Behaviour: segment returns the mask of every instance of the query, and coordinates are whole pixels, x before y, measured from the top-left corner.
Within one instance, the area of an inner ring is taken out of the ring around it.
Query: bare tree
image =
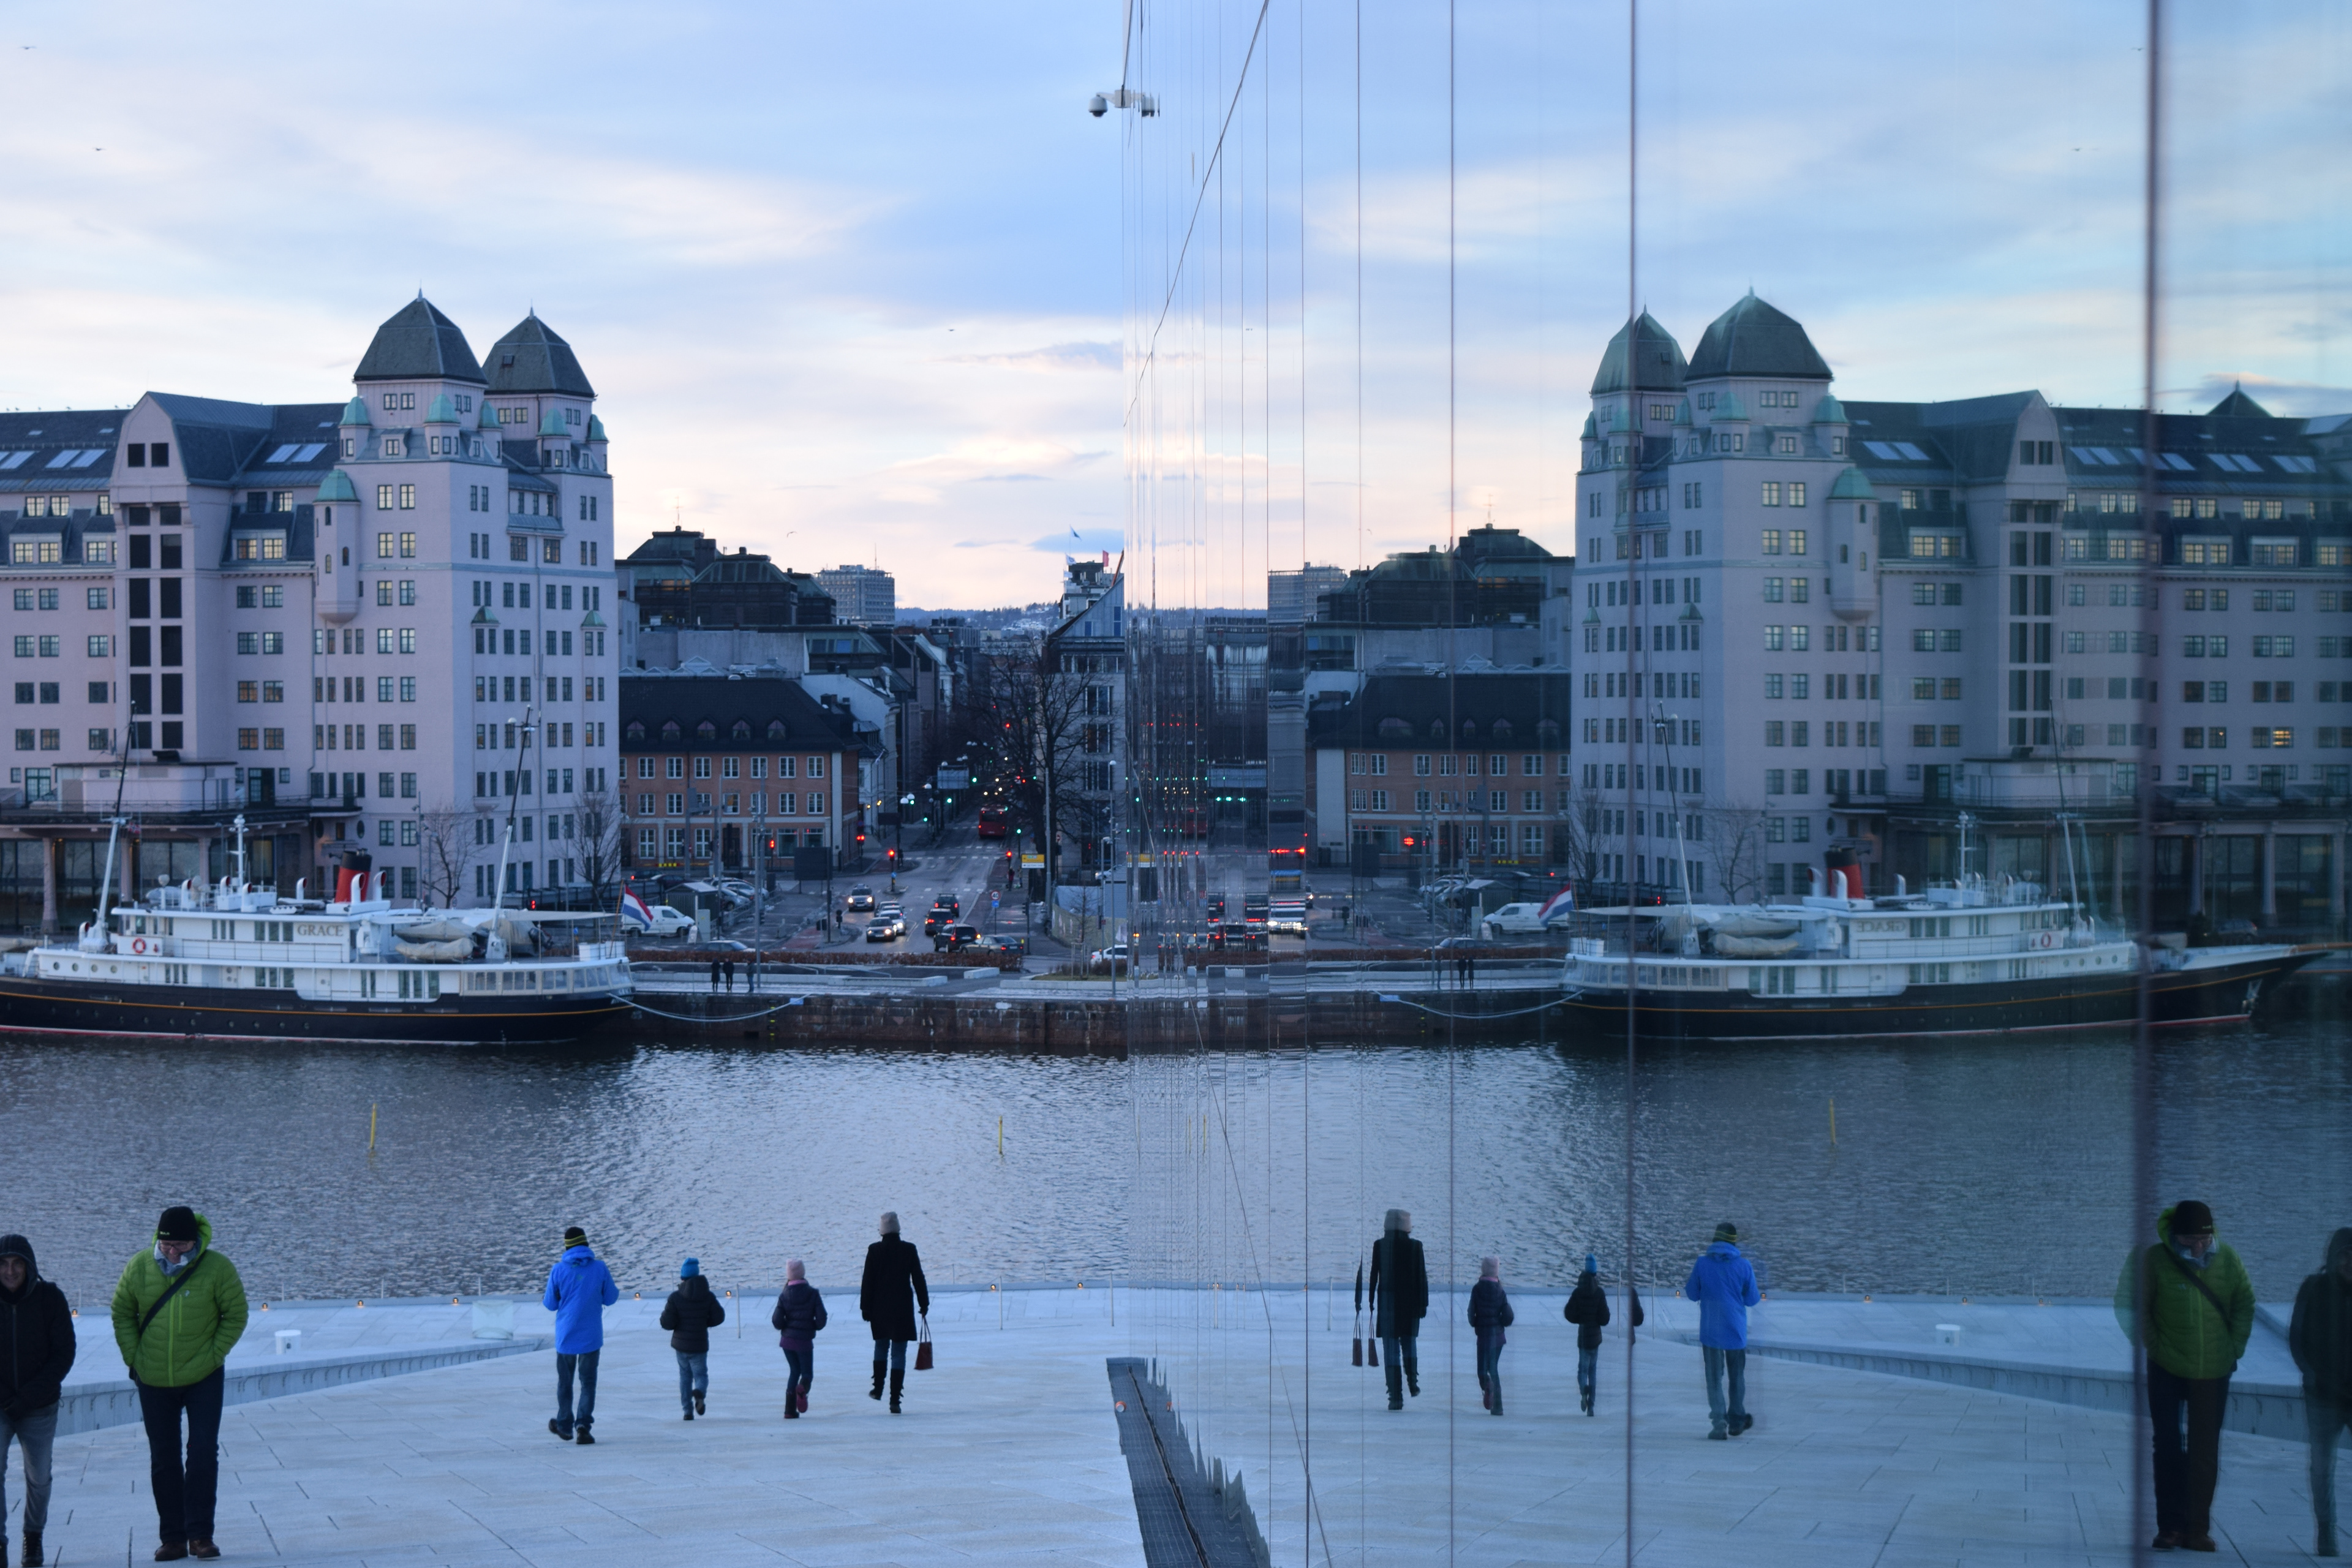
[[[978,663],[969,678],[970,703],[965,710],[961,749],[998,789],[1027,841],[1042,848],[1048,803],[1057,836],[1084,843],[1100,833],[1096,816],[1099,803],[1085,792],[1090,763],[1108,768],[1109,716],[1094,712],[1094,690],[1104,678],[1045,668],[1045,651],[1034,647],[1002,652]]]
[[[1556,857],[1569,868],[1570,879],[1580,888],[1580,900],[1587,895],[1582,891],[1601,880],[1599,792],[1573,786],[1561,794],[1562,805],[1557,816],[1555,832]]]
[[[1707,854],[1722,900],[1735,903],[1760,896],[1763,887],[1764,866],[1765,813],[1759,807],[1717,806],[1708,807],[1702,817],[1706,825]]]
[[[451,805],[420,810],[420,887],[423,907],[455,907],[464,889],[466,875],[473,858],[476,815],[473,811]]]
[[[581,861],[581,879],[588,885],[591,908],[602,908],[610,895],[620,867],[624,817],[621,798],[608,791],[593,791],[579,796],[576,828]]]

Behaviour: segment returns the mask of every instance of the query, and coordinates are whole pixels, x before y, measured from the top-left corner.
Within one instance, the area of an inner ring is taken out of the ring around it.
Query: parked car
[[[1566,910],[1548,924],[1539,916],[1544,906],[1541,902],[1523,901],[1505,904],[1486,913],[1480,921],[1482,934],[1491,939],[1500,934],[1528,935],[1539,933],[1564,924],[1568,917]]]
[[[1115,974],[1129,973],[1131,965],[1131,956],[1129,945],[1120,942],[1094,952],[1089,957],[1088,968],[1091,973]]]
[[[877,903],[873,889],[865,885],[856,885],[847,892],[844,907],[850,911],[870,911],[876,909]]]
[[[650,923],[641,923],[633,913],[625,915],[623,922],[625,930],[658,939],[671,938],[695,931],[695,922],[690,916],[667,904],[651,904],[646,906]]]

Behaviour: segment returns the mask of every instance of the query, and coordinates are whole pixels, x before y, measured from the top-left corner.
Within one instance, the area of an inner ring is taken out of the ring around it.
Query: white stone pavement
[[[562,1446],[543,1429],[552,1404],[551,1358],[524,1355],[232,1408],[226,1418],[219,1537],[231,1561],[356,1563],[796,1563],[814,1565],[1142,1563],[1130,1486],[1109,1407],[1105,1356],[1158,1353],[1206,1455],[1241,1462],[1277,1563],[1524,1564],[1622,1562],[1627,1535],[1622,1341],[1604,1350],[1601,1418],[1574,1414],[1572,1337],[1555,1294],[1514,1293],[1520,1319],[1505,1360],[1511,1413],[1498,1421],[1479,1411],[1466,1335],[1441,1317],[1423,1339],[1423,1396],[1387,1413],[1376,1373],[1349,1367],[1345,1296],[1328,1326],[1322,1292],[1226,1293],[1211,1330],[1198,1292],[1117,1292],[1118,1325],[1101,1289],[943,1294],[934,1300],[940,1370],[910,1375],[908,1415],[894,1420],[862,1394],[867,1351],[851,1289],[833,1290],[810,1419],[781,1421],[783,1368],[759,1296],[715,1338],[710,1417],[684,1424],[656,1301],[625,1301],[611,1314],[595,1447]],[[1696,1352],[1645,1333],[1637,1365],[1632,1536],[1642,1562],[1666,1564],[2119,1564],[2130,1559],[2131,1427],[2121,1415],[1830,1367],[1750,1360],[1755,1430],[1732,1443],[1707,1442]],[[49,1542],[64,1563],[144,1562],[154,1537],[142,1434],[129,1426],[60,1440]],[[1766,1306],[1758,1331],[1908,1344],[1948,1321],[2009,1353],[2089,1351],[2099,1336],[2091,1310],[1789,1302]],[[2252,1565],[2304,1563],[2311,1544],[2302,1446],[2231,1433],[2226,1441],[2216,1527],[2226,1553]],[[302,1326],[307,1354],[469,1338],[471,1310],[440,1304],[257,1312],[255,1332]],[[1267,1421],[1266,1389],[1310,1404],[1318,1518],[1302,1509],[1287,1402]],[[1650,1328],[1673,1331],[1689,1307],[1654,1300]],[[526,1304],[517,1331],[545,1332],[545,1315]]]

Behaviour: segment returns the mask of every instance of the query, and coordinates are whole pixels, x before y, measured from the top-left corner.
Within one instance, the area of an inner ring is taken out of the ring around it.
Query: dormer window
[[[355,437],[344,437],[341,443],[341,452],[344,458],[349,459],[356,458],[357,442]]]
[[[1798,438],[1793,435],[1783,434],[1775,437],[1775,451],[1780,455],[1796,455],[1798,451]]]
[[[388,458],[400,458],[404,456],[404,438],[396,435],[386,435],[382,441],[382,456]]]
[[[563,410],[567,426],[577,427],[581,424],[580,410],[572,407],[568,407]]]
[[[415,405],[415,392],[395,393],[388,392],[383,395],[383,407],[388,411],[413,410]]]
[[[706,719],[698,725],[697,732],[699,739],[706,742],[714,741],[717,736],[717,727],[714,721]]]

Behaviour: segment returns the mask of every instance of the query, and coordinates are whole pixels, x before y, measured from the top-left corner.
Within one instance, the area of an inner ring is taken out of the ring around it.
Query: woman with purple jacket
[[[787,1359],[790,1373],[784,1417],[794,1420],[807,1411],[809,1387],[813,1380],[813,1336],[826,1326],[827,1315],[820,1292],[806,1281],[803,1261],[794,1258],[786,1264],[786,1281],[772,1316],[772,1326],[780,1332],[780,1344]]]

